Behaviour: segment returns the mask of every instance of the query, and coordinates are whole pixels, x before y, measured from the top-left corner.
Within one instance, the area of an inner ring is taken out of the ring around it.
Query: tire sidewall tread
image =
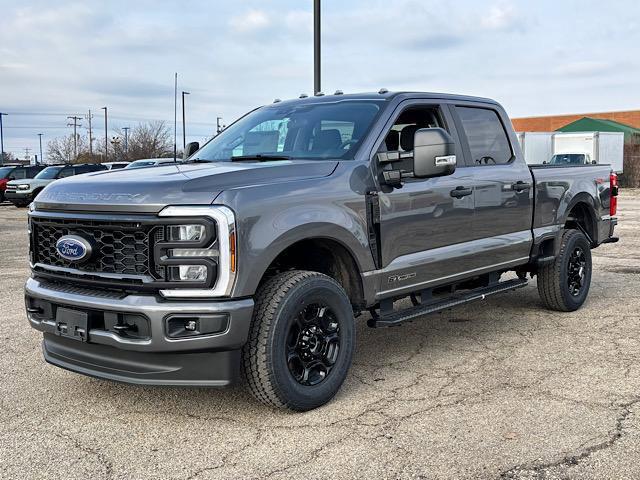
[[[248,341],[243,348],[242,370],[250,391],[261,402],[271,406],[303,411],[315,408],[329,401],[337,392],[347,375],[355,346],[355,329],[352,308],[348,298],[342,287],[332,278],[316,272],[295,270],[278,274],[267,281],[258,289]],[[316,386],[305,386],[298,384],[289,372],[282,352],[286,342],[286,335],[291,316],[302,303],[319,296],[330,305],[333,312],[340,316],[341,342],[339,355],[335,365],[326,379]]]
[[[568,312],[578,310],[586,300],[589,291],[592,273],[592,260],[590,243],[581,231],[571,229],[564,232],[561,238],[561,245],[559,253],[554,261],[538,269],[538,289],[540,297],[547,307],[553,310]],[[587,262],[587,269],[584,286],[579,296],[575,297],[569,292],[567,283],[568,277],[567,267],[570,256],[576,246],[582,246]]]

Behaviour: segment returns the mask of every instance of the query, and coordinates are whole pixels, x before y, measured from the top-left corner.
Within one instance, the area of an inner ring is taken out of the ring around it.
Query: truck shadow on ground
[[[342,390],[333,401],[321,409],[335,409],[343,402],[354,404],[375,393],[375,388],[384,391],[383,383],[390,380],[393,375],[425,375],[430,371],[453,366],[465,355],[476,352],[484,352],[522,341],[528,332],[553,321],[553,312],[539,312],[541,305],[535,289],[530,286],[509,295],[502,295],[483,302],[430,315],[397,327],[378,329],[367,328],[368,313],[358,318],[356,352],[349,376]],[[245,389],[242,380],[229,388],[158,387],[136,386],[73,375],[75,394],[97,404],[110,404],[122,412],[137,412],[185,415],[195,412],[224,416],[253,411],[260,415],[260,411],[270,410],[274,413],[288,414],[288,412],[269,409],[256,402]],[[534,316],[528,310],[537,310]]]

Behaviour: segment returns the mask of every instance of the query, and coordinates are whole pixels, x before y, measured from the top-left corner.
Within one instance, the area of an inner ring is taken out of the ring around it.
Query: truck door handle
[[[467,187],[461,186],[459,186],[454,189],[450,191],[450,196],[456,198],[461,198],[472,194],[472,189]]]
[[[527,190],[531,188],[531,184],[530,183],[526,183],[522,181],[515,182],[517,183],[512,184],[512,189],[517,192],[519,192]]]

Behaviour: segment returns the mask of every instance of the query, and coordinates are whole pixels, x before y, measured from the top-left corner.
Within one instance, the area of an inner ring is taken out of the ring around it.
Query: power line
[[[77,157],[77,127],[82,126],[77,122],[83,118],[79,116],[68,116],[67,119],[73,120],[73,123],[68,123],[67,126],[73,126],[74,131],[73,135],[74,139],[74,161]]]
[[[39,140],[40,154],[40,160],[42,164],[45,164],[43,156],[42,143],[42,136],[45,134],[41,133],[38,133]],[[37,159],[36,161],[36,166],[37,164]]]
[[[4,129],[65,129],[68,127],[64,126],[59,126],[55,125],[57,126],[5,126]]]
[[[130,129],[130,127],[123,127],[122,130],[124,131],[125,135],[125,140],[124,149],[126,155],[128,152],[128,132]]]
[[[92,133],[92,118],[91,109],[90,111],[89,109],[87,118],[89,126],[88,128],[89,138],[89,145],[90,159],[93,160],[93,151],[92,144],[93,140]]]

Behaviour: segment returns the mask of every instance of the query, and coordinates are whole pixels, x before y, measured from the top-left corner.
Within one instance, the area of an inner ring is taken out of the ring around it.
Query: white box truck
[[[517,135],[526,163],[532,165],[539,165],[550,161],[554,153],[553,150],[553,142],[554,132],[519,132]]]
[[[619,132],[599,132],[567,133],[561,132],[555,134],[553,140],[553,156],[549,163],[561,165],[568,164],[610,164],[614,172],[623,173],[624,139],[624,134]]]

